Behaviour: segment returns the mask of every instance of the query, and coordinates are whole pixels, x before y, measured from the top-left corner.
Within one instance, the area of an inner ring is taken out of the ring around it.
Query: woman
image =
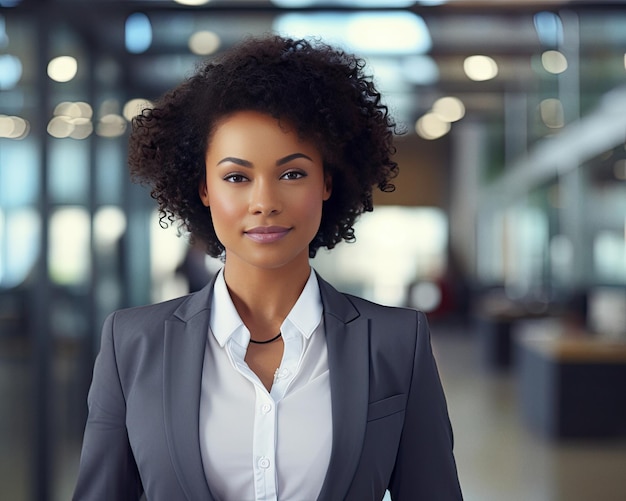
[[[150,186],[164,223],[176,220],[213,255],[224,258],[224,267],[212,282],[197,293],[165,303],[115,312],[106,320],[88,401],[89,409],[75,500],[136,500],[145,492],[147,500],[380,500],[388,488],[394,500],[461,500],[452,447],[452,435],[443,392],[431,350],[425,315],[411,310],[384,307],[336,291],[310,268],[309,261],[320,247],[332,248],[342,240],[354,240],[353,223],[362,212],[372,210],[372,186],[389,191],[398,166],[392,161],[394,124],[371,81],[362,74],[363,61],[321,43],[272,37],[247,40],[211,62],[135,119],[130,141],[130,166],[134,178]]]

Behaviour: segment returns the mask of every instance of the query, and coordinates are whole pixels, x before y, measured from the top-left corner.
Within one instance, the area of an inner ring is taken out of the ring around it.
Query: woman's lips
[[[246,236],[256,242],[261,243],[271,243],[281,239],[290,231],[290,228],[275,226],[268,226],[266,227],[256,227],[245,231]]]

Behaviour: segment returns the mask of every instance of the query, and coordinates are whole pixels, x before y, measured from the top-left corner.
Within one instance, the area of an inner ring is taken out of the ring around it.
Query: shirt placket
[[[246,349],[240,344],[236,342],[229,342],[227,351],[232,362],[238,371],[253,383],[255,391],[255,407],[253,431],[253,437],[252,464],[254,476],[254,489],[256,501],[277,501],[278,497],[277,488],[278,479],[276,458],[277,436],[278,404],[285,395],[297,372],[303,353],[303,342],[302,335],[287,328],[283,335],[284,351],[280,366],[276,372],[270,393],[244,362]]]
[[[254,428],[253,433],[253,465],[256,501],[277,501],[276,443],[277,417],[276,403],[262,385],[255,384],[255,395],[256,393]]]
[[[290,384],[295,377],[303,346],[300,333],[283,332],[284,350],[280,367],[276,371],[270,394],[259,382],[255,383],[256,405],[253,446],[253,451],[255,478],[255,490],[258,501],[277,500],[277,487],[278,479],[276,459],[278,406],[280,401],[284,398]]]

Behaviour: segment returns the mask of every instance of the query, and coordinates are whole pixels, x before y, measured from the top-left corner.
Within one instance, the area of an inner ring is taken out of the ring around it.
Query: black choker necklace
[[[280,338],[282,334],[280,331],[276,336],[268,340],[262,341],[258,341],[251,339],[250,338],[250,343],[257,344],[267,344],[271,343],[276,340]]]

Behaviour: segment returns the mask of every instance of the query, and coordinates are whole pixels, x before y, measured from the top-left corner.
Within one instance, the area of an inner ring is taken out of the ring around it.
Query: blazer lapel
[[[211,292],[213,288],[213,280],[203,290],[192,296],[179,307],[174,316],[165,322],[164,358],[163,373],[165,430],[169,449],[173,465],[182,488],[189,501],[200,499],[213,501],[205,476],[200,450],[199,429],[199,412],[201,380],[206,341],[209,323]]]
[[[345,498],[358,465],[366,427],[369,393],[369,327],[367,319],[359,316],[359,312],[347,298],[318,276],[324,312],[324,317],[327,342],[331,394],[333,429],[333,441],[329,466],[321,492],[318,499],[321,500]]]

